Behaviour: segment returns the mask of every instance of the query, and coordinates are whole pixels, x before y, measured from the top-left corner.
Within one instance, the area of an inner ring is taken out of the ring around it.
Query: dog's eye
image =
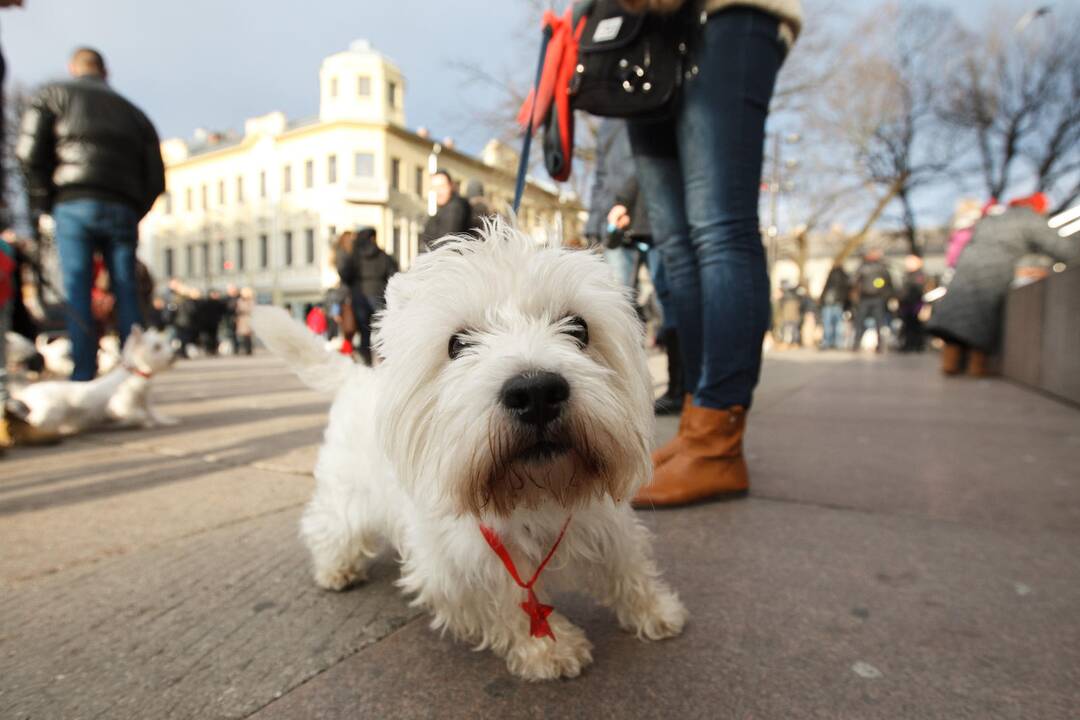
[[[457,333],[451,336],[448,346],[448,357],[453,360],[460,356],[466,349],[474,344],[468,340],[466,335],[462,333]]]
[[[563,332],[573,338],[580,344],[582,348],[587,347],[589,343],[589,330],[586,321],[580,316],[575,315],[565,318]]]

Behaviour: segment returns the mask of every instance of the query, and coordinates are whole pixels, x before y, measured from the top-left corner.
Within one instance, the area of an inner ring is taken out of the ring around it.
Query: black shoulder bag
[[[582,4],[586,22],[579,44],[578,64],[570,82],[569,92],[572,108],[600,116],[647,120],[660,120],[673,114],[683,83],[697,73],[692,59],[705,19],[698,0],[687,0],[679,10],[667,15],[628,12],[615,0],[594,0]]]

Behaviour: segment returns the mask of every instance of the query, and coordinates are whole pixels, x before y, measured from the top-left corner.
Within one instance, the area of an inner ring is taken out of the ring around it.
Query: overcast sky
[[[540,33],[528,31],[529,3],[525,0],[456,0],[452,3],[429,0],[309,0],[303,3],[278,0],[27,0],[25,8],[0,11],[0,39],[8,68],[8,81],[31,86],[63,75],[67,56],[80,43],[101,49],[107,60],[113,85],[149,113],[163,137],[190,137],[195,128],[240,129],[245,118],[280,109],[293,120],[318,114],[317,72],[321,58],[346,48],[353,39],[364,38],[397,63],[407,78],[406,111],[410,127],[428,126],[436,137],[454,136],[468,149],[479,150],[490,132],[477,124],[473,107],[496,103],[495,91],[480,86],[462,87],[464,75],[453,63],[484,63],[496,73],[531,71]],[[948,2],[969,19],[992,4],[981,0]],[[1034,4],[1017,0],[1003,5],[1012,9]],[[847,0],[851,8],[865,7],[865,0]]]

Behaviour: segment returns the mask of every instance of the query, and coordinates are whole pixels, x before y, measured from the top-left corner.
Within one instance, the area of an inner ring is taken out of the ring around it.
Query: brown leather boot
[[[633,507],[676,506],[724,495],[743,493],[748,489],[748,472],[742,452],[742,439],[745,426],[746,410],[738,405],[723,411],[705,408],[689,403],[684,409],[683,422],[674,452],[664,463],[655,466],[653,480],[639,491],[632,501]]]
[[[971,349],[968,354],[968,373],[974,377],[989,377],[992,373],[989,366],[987,353],[977,350]]]
[[[963,368],[964,354],[964,347],[955,343],[946,343],[942,352],[942,370],[945,375],[956,375],[962,372]]]
[[[658,467],[676,454],[676,453],[682,446],[681,437],[684,431],[685,419],[687,410],[692,404],[692,395],[688,393],[684,395],[678,430],[675,436],[669,441],[663,445],[655,449],[652,454],[654,468]]]

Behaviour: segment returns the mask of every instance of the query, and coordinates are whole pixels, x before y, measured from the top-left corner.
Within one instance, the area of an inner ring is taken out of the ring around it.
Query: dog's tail
[[[269,350],[286,362],[302,381],[313,389],[324,392],[335,392],[351,372],[355,371],[358,366],[346,356],[326,350],[321,340],[304,326],[293,320],[285,310],[270,306],[256,306],[252,312],[252,323],[254,331]]]

